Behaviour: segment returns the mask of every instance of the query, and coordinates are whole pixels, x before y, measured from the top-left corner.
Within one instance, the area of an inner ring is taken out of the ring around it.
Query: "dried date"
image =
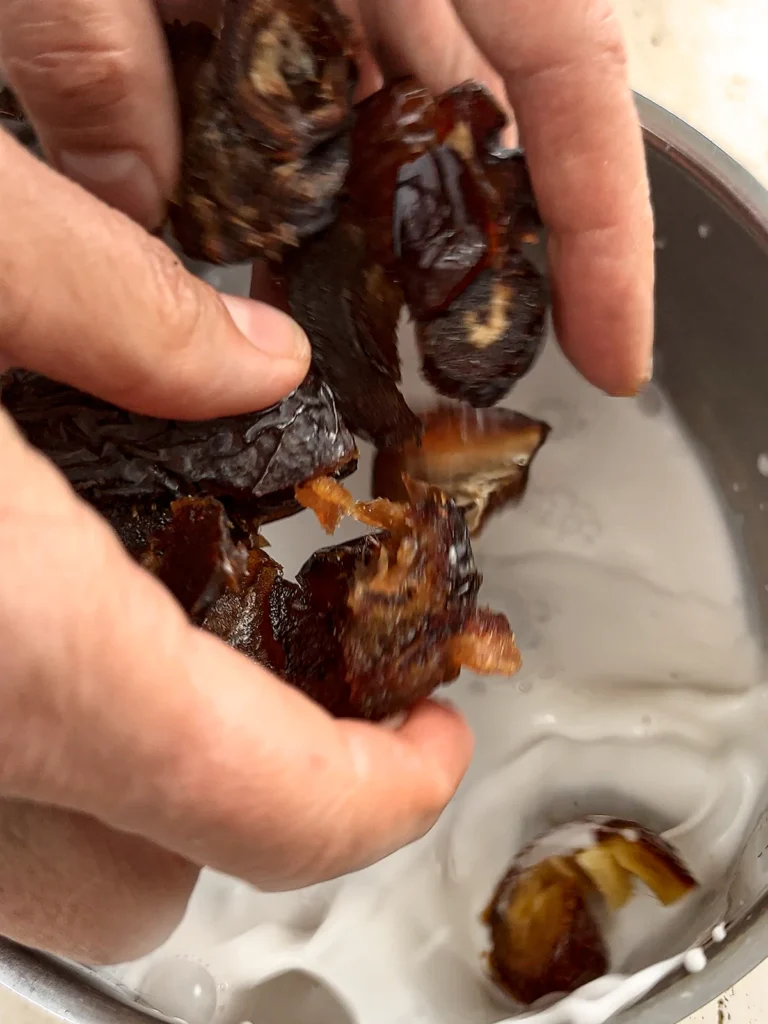
[[[394,445],[419,436],[419,420],[409,409],[399,390],[400,368],[397,344],[397,326],[403,303],[402,292],[397,284],[372,257],[362,228],[346,219],[340,219],[333,227],[309,241],[291,258],[286,267],[289,309],[306,331],[312,346],[314,363],[319,373],[332,389],[344,420],[357,435],[379,446]]]
[[[353,439],[342,422],[330,389],[313,375],[278,405],[257,413],[201,422],[186,422],[134,415],[76,390],[32,373],[14,372],[3,389],[2,400],[29,441],[47,455],[66,476],[76,491],[105,513],[115,515],[123,530],[135,518],[147,515],[153,502],[161,506],[180,496],[203,495],[219,498],[241,518],[267,521],[298,510],[292,492],[296,484],[322,473],[348,474],[355,468],[357,453]]]
[[[412,483],[409,504],[378,501],[355,503],[341,485],[327,478],[314,481],[298,490],[299,499],[314,510],[327,530],[333,530],[344,514],[378,530],[363,538],[316,552],[300,571],[294,584],[284,580],[279,566],[262,551],[252,554],[251,572],[238,594],[225,594],[209,611],[202,625],[279,674],[336,715],[377,720],[405,710],[440,686],[457,678],[463,664],[479,672],[512,675],[521,664],[507,618],[476,606],[481,578],[475,567],[464,518],[453,502],[436,489]]]
[[[355,543],[316,554],[297,577],[314,622],[323,622],[323,647],[298,643],[287,663],[288,676],[317,700],[341,714],[380,719],[409,707],[439,686],[454,680],[464,665],[476,671],[511,675],[519,668],[520,658],[506,618],[476,606],[481,577],[475,566],[465,522],[459,508],[438,489],[411,482],[408,503],[381,501],[354,503],[341,485],[329,479],[316,480],[298,490],[299,499],[314,509],[330,531],[343,513],[381,531]]]
[[[292,598],[299,596],[297,585],[284,581],[281,567],[262,548],[254,547],[249,554],[246,572],[237,590],[223,593],[205,614],[201,622],[202,628],[223,640],[236,650],[281,676],[285,673],[285,659],[284,646],[289,642],[288,635],[304,624],[303,609],[299,608],[294,618],[287,610]]]
[[[522,255],[523,244],[533,240],[540,225],[524,158],[519,152],[500,152],[497,143],[506,119],[487,91],[476,83],[466,83],[433,100],[413,78],[392,83],[365,102],[352,135],[352,154],[348,185],[353,214],[365,227],[372,254],[401,284],[408,308],[415,319],[426,378],[442,393],[480,407],[494,404],[530,368],[540,345],[548,296],[540,274]]]
[[[398,501],[407,498],[404,476],[438,487],[451,497],[464,512],[471,535],[478,534],[490,515],[521,499],[526,489],[531,465],[550,432],[547,424],[507,409],[475,410],[465,406],[444,406],[421,415],[424,430],[420,445],[410,441],[398,448],[380,450],[376,457],[373,476],[373,489],[376,496]]]
[[[422,367],[425,378],[443,395],[463,401],[477,408],[486,408],[499,402],[531,367],[538,353],[545,323],[546,305],[546,288],[542,277],[525,257],[517,253],[509,256],[503,272],[486,270],[452,303],[448,310],[428,320],[416,321],[417,342],[422,356]]]
[[[632,898],[634,880],[642,881],[665,907],[679,901],[698,885],[676,851],[659,836],[635,822],[596,816],[559,827],[535,840],[518,855],[507,874],[500,880],[484,918],[491,935],[490,967],[495,981],[516,1000],[526,1005],[552,993],[567,993],[603,975],[608,970],[608,955],[594,905],[603,902],[609,911],[617,911]]]
[[[234,544],[231,533],[231,524],[222,504],[214,498],[180,498],[170,505],[171,520],[165,529],[153,536],[141,560],[143,565],[165,584],[193,621],[197,621],[205,612],[226,590],[237,591],[245,576],[249,554],[244,544]]]
[[[352,120],[352,94],[356,81],[351,27],[329,0],[230,0],[224,6],[221,32],[207,54],[201,55],[200,40],[180,33],[172,48],[185,127],[181,184],[170,216],[177,239],[188,256],[216,263],[232,263],[260,257],[279,259],[284,250],[332,221],[337,197],[349,166],[347,132]]]

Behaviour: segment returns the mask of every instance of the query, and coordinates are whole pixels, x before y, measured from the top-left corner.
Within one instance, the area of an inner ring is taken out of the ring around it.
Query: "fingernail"
[[[165,216],[165,201],[156,178],[143,158],[133,150],[114,150],[106,152],[95,152],[64,150],[56,154],[56,164],[62,172],[111,206],[120,210],[136,221],[150,228],[156,227]]]
[[[306,364],[310,357],[310,343],[305,333],[297,323],[284,313],[268,305],[236,296],[220,295],[239,331],[258,349],[271,359],[286,359]]]
[[[644,380],[644,384],[648,384],[652,381],[654,372],[654,353],[652,349],[649,357],[647,365],[646,372]]]

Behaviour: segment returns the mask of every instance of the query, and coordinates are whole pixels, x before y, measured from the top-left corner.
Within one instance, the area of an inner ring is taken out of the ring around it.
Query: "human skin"
[[[200,867],[208,864],[270,889],[308,884],[369,863],[428,831],[453,794],[471,758],[472,736],[456,711],[435,701],[424,702],[398,727],[333,720],[306,698],[189,623],[161,585],[128,559],[110,528],[75,496],[58,472],[28,446],[0,410],[0,931],[26,943],[98,963],[132,958],[156,945],[179,920]],[[284,314],[256,301],[223,297],[187,274],[164,245],[144,231],[159,224],[178,173],[179,143],[174,96],[157,10],[150,0],[6,0],[0,6],[0,65],[34,121],[53,168],[45,167],[6,136],[0,136],[2,249],[0,253],[0,364],[31,368],[142,413],[193,419],[248,411],[269,405],[301,381],[310,359],[306,339]],[[437,91],[469,77],[482,79],[514,112],[549,237],[558,336],[566,353],[588,379],[611,394],[634,394],[651,370],[653,266],[652,224],[640,132],[631,99],[620,35],[609,7],[597,0],[360,0],[342,3],[361,31],[362,89],[376,89],[382,75],[409,69]],[[165,0],[163,14],[212,14],[211,0]]]

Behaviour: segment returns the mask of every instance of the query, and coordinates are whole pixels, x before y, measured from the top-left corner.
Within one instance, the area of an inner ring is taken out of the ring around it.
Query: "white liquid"
[[[514,1016],[516,1009],[486,980],[482,957],[487,938],[479,917],[496,883],[517,851],[535,834],[584,814],[619,814],[665,832],[701,883],[701,891],[666,910],[642,890],[607,926],[612,973],[548,1008],[524,1016],[543,1024],[599,1024],[643,995],[676,967],[699,971],[707,961],[696,946],[702,934],[722,942],[727,873],[765,800],[765,735],[768,707],[758,646],[749,629],[742,584],[726,527],[708,482],[661,396],[653,390],[636,401],[613,401],[588,388],[551,346],[532,374],[514,393],[514,407],[550,421],[554,432],[533,467],[531,487],[522,507],[492,521],[474,549],[486,580],[481,600],[508,613],[524,656],[524,670],[512,681],[464,678],[449,693],[467,715],[477,735],[477,756],[453,806],[427,838],[379,865],[335,883],[287,895],[264,894],[211,872],[204,872],[181,927],[154,956],[107,973],[155,1002],[157,1009],[195,1024],[289,1021],[293,1024],[483,1024]],[[270,528],[271,553],[293,570],[326,539],[305,516]],[[410,399],[425,405],[430,392],[411,374]],[[353,489],[366,495],[370,468],[365,462]],[[346,525],[339,540],[360,531]],[[286,971],[302,983],[280,982]],[[179,956],[193,966],[181,971]]]

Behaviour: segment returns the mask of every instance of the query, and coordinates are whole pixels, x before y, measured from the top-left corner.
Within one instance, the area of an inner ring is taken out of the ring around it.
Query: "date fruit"
[[[50,458],[80,495],[112,519],[121,533],[135,520],[153,514],[152,503],[161,511],[175,498],[200,495],[222,499],[232,517],[265,522],[299,510],[294,497],[294,486],[319,474],[348,474],[356,467],[357,451],[352,437],[342,423],[330,389],[312,374],[280,404],[253,414],[196,422],[166,420],[133,414],[69,387],[32,373],[14,370],[2,391],[1,399],[28,440]]]
[[[312,345],[314,364],[323,379],[331,387],[344,420],[354,433],[381,448],[419,437],[420,421],[407,405],[398,388],[401,373],[397,344],[397,329],[403,301],[401,288],[372,257],[363,229],[346,219],[340,219],[335,225],[306,243],[286,265],[289,310],[306,332]]]
[[[547,424],[507,409],[476,410],[466,406],[442,406],[421,415],[423,431],[420,444],[410,441],[398,448],[382,449],[376,456],[373,474],[373,491],[376,496],[398,501],[406,497],[404,476],[439,487],[464,511],[471,536],[479,533],[489,516],[511,503],[519,501],[525,493],[531,464],[551,431]]]
[[[540,224],[523,154],[499,151],[497,143],[506,118],[489,93],[477,83],[465,83],[433,99],[414,78],[395,81],[363,103],[352,136],[352,154],[347,186],[354,218],[365,227],[372,255],[400,284],[415,322],[427,380],[441,393],[481,407],[496,403],[530,367],[539,349],[545,320],[547,293],[543,278],[523,254],[523,245],[536,237]]]
[[[480,408],[487,408],[499,402],[509,391],[514,383],[527,373],[537,356],[545,322],[544,281],[530,262],[520,255],[515,255],[503,272],[485,271],[465,290],[446,312],[416,324],[417,341],[422,357],[423,373],[428,382],[442,394]]]
[[[476,569],[463,516],[454,503],[436,488],[409,482],[409,504],[384,501],[357,502],[334,480],[322,477],[298,489],[299,500],[314,511],[329,533],[346,514],[378,531],[365,537],[316,552],[299,572],[295,585],[284,580],[279,566],[261,550],[251,555],[251,570],[238,594],[226,594],[213,605],[202,624],[239,650],[263,663],[337,716],[379,720],[407,709],[442,685],[455,679],[464,665],[478,672],[512,675],[520,666],[520,657],[506,617],[476,606],[481,577]]]
[[[493,406],[530,367],[538,351],[545,319],[546,291],[543,279],[521,251],[540,226],[525,162],[520,153],[504,153],[494,147],[506,119],[488,92],[476,83],[466,83],[434,99],[413,77],[397,80],[361,103],[352,133],[352,154],[344,201],[337,223],[289,254],[282,271],[291,311],[309,336],[319,371],[329,383],[352,431],[381,448],[418,439],[418,422],[399,394],[400,367],[396,332],[398,316],[405,303],[414,319],[425,377],[439,392],[479,407]]]
[[[168,588],[193,621],[197,621],[210,605],[226,590],[237,591],[247,571],[248,552],[244,544],[235,544],[232,539],[230,523],[223,505],[214,498],[179,498],[170,505],[171,520],[165,529],[153,536],[141,560],[144,567],[155,574]]]
[[[351,25],[330,0],[226,0],[220,32],[206,51],[202,29],[175,32],[169,39],[185,128],[181,182],[171,212],[172,227],[185,254],[192,258],[225,264],[260,258],[279,259],[286,249],[333,220],[336,200],[347,173],[349,156],[348,131],[352,118],[352,95],[356,81]]]
[[[632,821],[593,816],[541,835],[518,855],[507,874],[499,883],[484,917],[490,931],[492,946],[489,959],[493,979],[517,1001],[527,1005],[546,995],[571,992],[608,971],[608,955],[595,911],[601,900],[610,912],[621,909],[632,896],[634,879],[641,881],[665,906],[676,903],[698,885],[674,849],[658,835]]]

